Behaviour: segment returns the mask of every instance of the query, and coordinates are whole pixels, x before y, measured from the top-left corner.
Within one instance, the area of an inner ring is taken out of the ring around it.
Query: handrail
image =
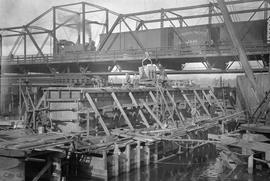
[[[236,54],[237,53],[235,49],[231,43],[224,42],[217,45],[212,46],[207,44],[194,45],[186,46],[187,45],[180,46],[182,45],[171,47],[163,47],[147,48],[144,50],[138,49],[116,50],[104,51],[100,51],[68,52],[54,56],[51,54],[44,54],[46,61],[42,56],[32,55],[22,55],[10,57],[2,57],[2,62],[14,64],[23,64],[53,62],[57,63],[58,62],[81,61],[94,61],[106,60],[129,59],[133,58],[140,59],[144,58],[145,54],[145,51],[149,52],[150,57],[152,56],[156,58],[163,57],[170,57],[175,56],[179,57],[184,56],[200,56],[212,54]],[[247,43],[243,45],[247,53],[269,52],[270,52],[270,46],[267,44]]]

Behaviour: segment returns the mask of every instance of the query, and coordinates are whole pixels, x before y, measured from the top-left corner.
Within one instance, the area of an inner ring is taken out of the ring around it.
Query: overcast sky
[[[46,10],[53,6],[70,3],[81,2],[76,0],[0,0],[0,28],[5,27],[21,25],[25,24],[33,19]],[[209,0],[84,0],[87,2],[94,3],[112,10],[117,12],[123,14],[131,12],[136,12],[140,11],[157,9],[184,6],[195,4],[199,4],[209,2]]]

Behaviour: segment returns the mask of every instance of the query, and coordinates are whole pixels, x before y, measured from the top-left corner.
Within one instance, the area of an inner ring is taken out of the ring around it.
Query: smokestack
[[[89,40],[89,45],[91,43],[92,39],[92,29],[91,24],[89,24],[87,29],[85,30],[88,32]]]

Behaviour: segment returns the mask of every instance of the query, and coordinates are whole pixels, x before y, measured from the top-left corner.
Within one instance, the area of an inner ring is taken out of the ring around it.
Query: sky
[[[82,1],[70,0],[0,0],[0,27],[6,27],[11,26],[22,25],[28,22],[40,14],[48,9],[53,6],[77,2],[81,2]],[[136,12],[140,11],[157,9],[164,8],[168,8],[198,4],[209,2],[208,0],[84,0],[87,2],[94,3],[112,10],[117,12],[123,14],[131,12]]]

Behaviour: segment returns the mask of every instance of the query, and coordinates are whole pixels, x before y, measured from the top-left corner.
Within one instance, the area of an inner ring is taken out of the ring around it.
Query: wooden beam
[[[32,181],[38,181],[43,174],[51,167],[52,163],[52,161],[48,161],[46,164],[34,178]]]
[[[210,114],[208,110],[205,106],[203,101],[198,94],[196,90],[193,91],[196,97],[199,101],[207,115],[210,116]]]
[[[209,93],[211,97],[214,97],[212,98],[216,101],[215,102],[222,111],[224,114],[225,112],[225,111],[223,107],[218,100],[212,91],[213,90],[209,90]]]
[[[175,111],[177,116],[178,116],[179,120],[181,120],[182,124],[185,125],[184,119],[185,121],[185,119],[182,113],[180,112],[182,111],[178,111],[177,106],[172,96],[169,92],[170,91],[166,90],[166,93],[169,98],[170,99],[172,104],[173,104],[173,107]]]
[[[211,106],[212,104],[212,103],[209,97],[203,89],[202,92],[207,101]]]
[[[164,101],[166,110],[169,112],[170,116],[169,118],[171,118],[171,120],[172,120],[175,127],[177,127],[176,123],[174,119],[174,113],[172,112],[171,111],[167,101],[163,93],[163,91],[159,86],[159,90],[161,97],[163,100]]]
[[[193,109],[194,109],[194,108],[191,103],[186,94],[185,95],[183,91],[182,90],[182,95],[190,108]],[[196,108],[195,107],[196,111],[196,113],[199,117],[200,115],[200,114]]]
[[[106,134],[106,135],[110,135],[110,133],[105,123],[102,118],[102,117],[99,112],[94,102],[91,97],[87,92],[85,95],[87,99],[95,113],[95,114],[99,121],[102,127]]]
[[[245,50],[241,43],[239,38],[236,33],[232,20],[230,16],[227,8],[225,4],[224,0],[217,0],[218,4],[224,19],[224,22],[225,24],[231,39],[235,48],[238,52],[240,61],[249,80],[255,93],[255,96],[258,102],[259,102],[259,90],[258,90],[254,74],[248,61],[248,58],[245,52]]]
[[[129,97],[131,98],[132,102],[139,110],[138,112],[142,119],[147,128],[151,127],[150,126],[142,111],[139,106],[135,98],[132,93],[133,92],[129,92]]]
[[[114,101],[119,109],[125,120],[131,130],[135,130],[134,129],[128,117],[122,107],[121,104],[118,99],[115,93],[113,92],[112,91],[111,95],[114,100]]]
[[[144,100],[140,99],[140,101],[143,105],[153,118],[158,124],[162,129],[165,129],[164,125],[163,125],[153,112],[151,109]]]
[[[35,107],[36,110],[38,110],[43,102],[44,102],[47,95],[47,92],[44,92],[44,93],[40,99],[39,100],[39,101]]]
[[[155,97],[152,91],[149,91],[149,95],[150,95],[155,104],[158,104],[158,102]]]

